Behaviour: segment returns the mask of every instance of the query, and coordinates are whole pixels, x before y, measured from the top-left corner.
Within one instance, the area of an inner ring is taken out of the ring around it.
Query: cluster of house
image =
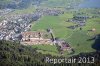
[[[20,41],[22,39],[22,35],[21,32],[29,31],[31,27],[31,22],[35,20],[40,18],[40,15],[35,15],[37,14],[33,15],[35,14],[26,14],[24,15],[15,15],[8,17],[4,18],[6,19],[0,22],[0,40],[16,40]]]
[[[68,20],[68,22],[72,22],[76,24],[77,25],[70,26],[66,28],[74,29],[80,27],[82,27],[86,25],[86,20],[92,17],[87,16],[77,15],[73,17],[73,18]]]
[[[53,45],[53,43],[51,39],[45,38],[44,39],[45,34],[46,36],[47,34],[41,31],[42,32],[38,31],[33,31],[35,32],[31,31],[27,31],[29,32],[23,32],[21,33],[23,37],[21,41],[21,44],[28,45],[36,45],[43,44],[47,45],[45,44]]]
[[[54,8],[50,9],[51,8],[37,8],[36,11],[43,14],[43,15],[47,15],[58,16],[60,14],[64,14],[64,12],[65,11]]]
[[[70,44],[63,40],[56,40],[56,45],[60,51],[61,55],[62,53],[63,55],[64,51],[68,51],[68,53],[71,53],[69,54],[76,52],[74,50],[70,45]]]

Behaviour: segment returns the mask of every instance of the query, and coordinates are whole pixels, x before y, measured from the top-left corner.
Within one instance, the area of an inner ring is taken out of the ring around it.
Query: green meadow
[[[38,52],[45,54],[49,54],[57,56],[60,56],[56,46],[54,45],[33,45],[32,47],[37,49],[37,53]]]
[[[82,30],[79,30],[79,28],[72,30],[74,29],[65,28],[72,25],[76,25],[75,24],[71,22],[67,22],[65,21],[73,17],[73,13],[69,13],[71,12],[67,13],[67,11],[65,14],[57,16],[46,16],[42,17],[38,22],[37,20],[34,24],[33,22],[32,31],[37,30],[46,30],[48,28],[52,28],[54,33],[55,37],[66,40],[69,44],[70,42],[71,47],[73,47],[75,51],[75,54],[74,55],[78,54],[82,52],[91,52],[95,51],[92,47],[93,42],[94,44],[94,40],[90,41],[87,41],[90,39],[94,37],[95,35],[100,34],[100,28],[99,30],[100,26],[100,18],[96,18],[88,19],[86,23],[86,27],[85,25]],[[41,50],[39,50],[39,51],[45,54],[49,51],[49,55],[50,53],[55,55],[55,54],[54,52],[58,50],[56,49],[55,48],[57,47],[53,46],[51,47],[56,47],[54,48],[50,48],[50,46],[41,46],[43,47],[39,46],[35,46],[36,49],[36,47]],[[94,29],[93,28],[97,29],[96,30],[95,32],[89,32],[88,30]],[[66,53],[65,51],[64,56],[69,56],[67,52]],[[59,55],[59,53],[56,53],[56,55]],[[46,50],[47,51],[42,51],[42,50]],[[52,51],[50,50],[52,49]]]
[[[32,29],[33,31],[36,30],[45,30],[49,28],[53,29],[53,31],[56,37],[64,39],[68,36],[71,35],[71,34],[73,31],[69,29],[65,28],[68,26],[73,25],[73,23],[69,23],[62,21],[62,19],[58,16],[46,16],[42,17],[39,21],[35,22],[35,25],[34,23]]]

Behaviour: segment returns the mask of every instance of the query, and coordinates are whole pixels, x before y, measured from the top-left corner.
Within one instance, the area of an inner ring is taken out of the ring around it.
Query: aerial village
[[[47,28],[46,32],[40,31],[31,31],[31,26],[32,22],[36,21],[44,15],[48,15],[57,16],[60,14],[62,14],[65,12],[60,10],[54,9],[44,8],[46,9],[36,9],[36,12],[33,14],[16,15],[5,16],[6,14],[14,10],[7,9],[3,11],[0,11],[0,16],[4,16],[4,21],[3,19],[0,23],[0,40],[4,40],[15,41],[20,41],[20,43],[26,46],[31,45],[47,44],[48,45],[58,45],[56,46],[61,48],[58,48],[62,51],[64,51],[68,50],[70,54],[72,51],[72,49],[68,43],[67,43],[63,40],[56,40],[53,33],[53,30],[49,28]],[[50,35],[51,37],[52,38],[47,38],[43,37],[46,35]]]
[[[100,5],[100,0],[0,0],[0,66],[68,66],[66,65],[71,66],[92,66],[99,65],[100,53],[100,8],[99,3]]]
[[[6,14],[13,11],[13,10],[8,9],[1,11],[0,12],[0,16],[4,16],[4,18],[0,23],[0,40],[5,40],[16,41],[20,41],[20,43],[26,46],[28,45],[32,46],[30,45],[39,45],[43,44],[50,45],[55,45],[57,46],[60,51],[61,49],[61,54],[63,54],[63,51],[68,51],[70,53],[74,53],[74,49],[71,47],[69,43],[61,39],[56,39],[56,36],[54,34],[52,29],[50,28],[46,28],[48,29],[44,31],[46,32],[42,31],[31,31],[32,22],[34,22],[40,19],[42,16],[47,15],[58,16],[60,14],[64,14],[64,11],[63,10],[59,10],[55,8],[54,9],[46,8],[43,9],[39,8],[38,10],[38,8],[35,10],[37,11],[32,14],[15,15],[6,16],[5,14]],[[92,17],[84,16],[77,15],[79,16],[75,16],[73,19],[69,19],[68,22],[73,22],[77,24],[72,26],[70,26],[66,28],[74,29],[80,27],[80,30],[82,30],[82,26],[85,26],[86,24],[85,22],[87,21],[85,20]],[[50,35],[52,37],[47,38],[43,37],[46,35]]]

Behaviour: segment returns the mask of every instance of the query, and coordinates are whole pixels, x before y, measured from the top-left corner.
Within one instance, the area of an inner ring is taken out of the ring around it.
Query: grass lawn
[[[34,45],[31,47],[36,48],[37,48],[37,52],[39,52],[43,54],[49,54],[57,56],[61,56],[60,55],[58,51],[56,46],[55,45],[51,46],[53,45]]]
[[[82,29],[87,30],[89,30],[95,28],[97,30],[94,32],[90,32],[87,34],[91,36],[95,35],[100,34],[100,18],[93,18],[95,19],[90,19],[87,21],[87,25]]]
[[[94,51],[94,48],[93,50],[92,45],[94,41],[87,41],[92,38],[91,37],[87,35],[86,31],[75,31],[73,35],[68,39],[67,38],[68,43],[69,41],[72,48],[73,47],[75,51],[75,54],[77,54],[81,52],[90,52]]]
[[[40,50],[37,50],[37,52],[39,52],[43,54],[49,54],[53,56],[62,56],[58,53],[52,52]]]
[[[57,49],[55,45],[34,45],[31,47],[36,48],[40,50],[47,51],[51,52],[58,53]]]
[[[49,28],[53,29],[53,31],[56,37],[64,39],[68,36],[73,32],[71,29],[67,29],[66,27],[72,25],[72,23],[69,23],[62,21],[60,17],[56,16],[44,16],[44,17],[40,19],[40,20],[35,23],[37,24],[33,24],[32,31],[37,30],[45,30]]]

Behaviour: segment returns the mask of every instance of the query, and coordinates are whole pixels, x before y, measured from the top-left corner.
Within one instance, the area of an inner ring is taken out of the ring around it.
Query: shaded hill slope
[[[45,57],[58,58],[62,58],[60,57],[56,57],[49,55],[44,55],[36,52],[36,49],[31,49],[33,48],[26,46],[28,47],[20,45],[18,42],[12,42],[6,41],[2,40],[4,41],[0,41],[0,66],[64,66],[69,65],[67,66],[71,65],[69,66],[75,66],[80,65],[78,66],[83,66],[83,64],[80,64],[82,65],[75,63],[77,64],[72,65],[74,64],[67,64],[63,63],[59,64],[54,64],[56,65],[50,64],[48,62],[48,64],[44,61]],[[79,55],[73,56],[74,58],[83,57],[94,57],[95,59],[95,63],[89,64],[84,64],[84,66],[100,66],[100,52],[93,52],[89,53],[80,53]]]

